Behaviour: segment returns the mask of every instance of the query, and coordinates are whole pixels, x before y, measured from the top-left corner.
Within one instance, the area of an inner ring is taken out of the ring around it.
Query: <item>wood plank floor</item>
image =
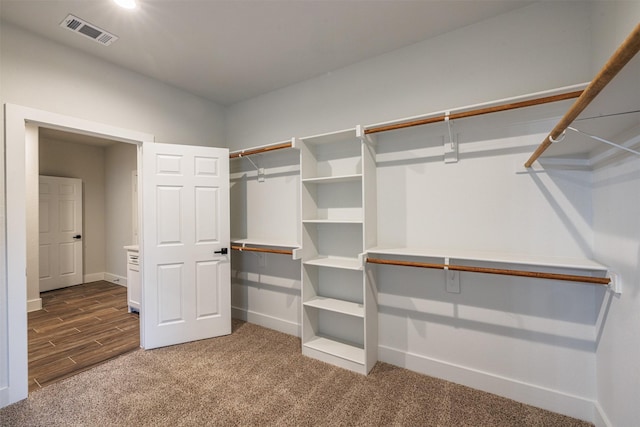
[[[134,313],[128,313],[126,288],[104,281],[99,281],[46,292],[41,294],[44,309],[28,313],[28,348],[29,392],[80,372],[114,357],[139,348],[139,316]]]

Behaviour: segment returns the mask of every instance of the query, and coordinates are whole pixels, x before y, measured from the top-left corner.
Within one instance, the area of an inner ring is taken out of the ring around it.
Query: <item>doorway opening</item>
[[[28,152],[27,164],[37,161],[41,191],[39,206],[27,205],[27,216],[33,216],[33,209],[39,209],[40,239],[38,274],[39,280],[39,298],[42,309],[28,312],[29,391],[34,390],[80,372],[107,360],[140,347],[140,323],[137,313],[130,313],[125,246],[137,245],[137,180],[132,182],[132,176],[137,177],[137,152],[136,145],[43,127],[38,127],[38,153]],[[61,243],[61,248],[75,246],[76,251],[64,250],[43,242],[51,239],[42,229],[57,228],[56,220],[64,211],[51,215],[50,211],[58,208],[48,201],[54,197],[41,192],[59,182],[71,184],[75,181],[82,181],[79,199],[84,199],[83,207],[77,210],[82,217],[74,220],[73,214],[61,219],[59,224],[77,222],[80,228],[70,233],[78,240]],[[68,274],[52,278],[50,273],[64,267],[68,270]],[[27,251],[36,251],[31,240]],[[28,260],[27,270],[36,268]],[[54,263],[60,260],[60,268]]]

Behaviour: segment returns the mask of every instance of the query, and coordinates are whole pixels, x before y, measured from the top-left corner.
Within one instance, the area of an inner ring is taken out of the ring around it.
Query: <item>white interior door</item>
[[[229,203],[228,150],[219,148],[151,143],[142,146],[143,202],[142,206],[144,218],[141,249],[143,277],[142,334],[142,346],[147,349],[224,335],[231,333],[230,256],[228,252],[230,240]]]
[[[39,176],[39,280],[41,292],[75,285],[83,283],[82,217],[82,183],[80,179],[45,176]]]

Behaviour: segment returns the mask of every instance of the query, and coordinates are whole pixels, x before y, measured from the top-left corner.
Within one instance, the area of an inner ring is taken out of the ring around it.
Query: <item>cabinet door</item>
[[[135,309],[139,311],[141,304],[141,287],[139,266],[130,264],[128,266],[127,283],[127,287],[128,303],[129,307]]]

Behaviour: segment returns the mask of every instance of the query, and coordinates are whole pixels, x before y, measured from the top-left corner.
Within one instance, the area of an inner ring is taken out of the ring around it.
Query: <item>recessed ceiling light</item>
[[[135,0],[114,0],[116,4],[124,8],[129,9],[135,9],[137,5]]]

